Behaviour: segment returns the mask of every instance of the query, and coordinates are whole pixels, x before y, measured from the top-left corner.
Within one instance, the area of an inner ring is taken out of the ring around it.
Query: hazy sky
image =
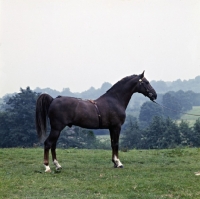
[[[124,77],[133,74],[140,74],[144,69],[148,80],[156,80],[173,81],[179,79],[184,80],[193,79],[200,74],[200,0],[0,0],[1,23],[0,58],[0,97],[7,93],[19,92],[20,87],[25,88],[29,85],[32,90],[37,87],[44,88],[48,87],[60,91],[64,88],[69,88],[73,92],[81,92],[86,90],[93,86],[97,88],[101,87],[102,83],[107,82],[112,84]]]

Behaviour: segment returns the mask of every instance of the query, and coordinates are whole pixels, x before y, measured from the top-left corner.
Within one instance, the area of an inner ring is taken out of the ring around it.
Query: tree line
[[[200,106],[200,93],[194,93],[193,91],[189,91],[185,92],[181,90],[176,92],[172,91],[168,92],[167,93],[163,95],[159,95],[159,99],[157,101],[160,105],[153,103],[150,101],[143,103],[140,109],[139,118],[140,123],[141,123],[145,126],[149,125],[149,124],[154,116],[160,116],[165,118],[168,117],[174,120],[180,119],[183,113],[188,111],[192,109],[193,106]]]
[[[193,127],[189,127],[186,122],[182,121],[180,125],[178,125],[173,121],[181,117],[180,112],[175,112],[170,110],[187,111],[189,110],[195,105],[200,105],[200,95],[191,91],[180,91],[176,92],[172,91],[160,96],[159,103],[160,103],[170,108],[171,110],[165,109],[150,101],[146,102],[141,106],[138,117],[128,116],[122,129],[122,140],[123,146],[130,148],[145,148],[143,147],[153,148],[174,147],[172,146],[182,145],[199,146],[200,138],[199,140],[200,131],[198,127],[199,123],[198,119]],[[25,89],[21,88],[19,93],[5,97],[0,109],[0,147],[16,147],[20,146],[25,147],[30,147],[40,145],[36,134],[35,125],[35,109],[36,101],[40,93],[31,90],[29,86]],[[58,141],[58,146],[66,148],[72,147],[85,148],[107,148],[104,144],[97,139],[93,130],[83,129],[76,127],[70,128],[65,128],[62,133]],[[131,113],[132,109],[130,112],[129,106],[127,112]]]
[[[129,116],[126,122],[125,127],[123,131],[122,138],[122,142],[121,144],[123,148],[132,149],[136,148],[137,149],[162,149],[178,147],[178,146],[199,147],[200,145],[200,119],[199,117],[191,128],[187,122],[182,120],[180,124],[178,124],[169,117],[165,118],[161,116],[154,116],[150,123],[147,127],[143,128],[140,124],[137,118]]]
[[[178,79],[175,81],[169,82],[171,81],[166,82],[161,80],[159,81],[151,81],[151,84],[158,93],[165,93],[170,91],[174,91],[176,92],[180,90],[187,91],[191,90],[192,91],[198,93],[200,93],[200,76],[196,76],[194,79],[184,80],[183,81],[179,79]]]

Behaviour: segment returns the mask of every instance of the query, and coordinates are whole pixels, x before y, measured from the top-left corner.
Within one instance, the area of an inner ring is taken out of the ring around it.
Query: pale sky
[[[145,76],[149,81],[153,80],[174,81],[178,79],[184,80],[193,79],[200,74],[200,0],[0,0],[0,17],[1,21],[0,28],[0,98],[7,93],[19,92],[20,88],[25,88],[29,85],[32,90],[37,87],[44,88],[48,87],[60,91],[64,88],[69,88],[73,92],[81,92],[87,90],[92,86],[98,89],[105,81],[113,84],[122,78],[129,75],[138,74],[145,70]]]

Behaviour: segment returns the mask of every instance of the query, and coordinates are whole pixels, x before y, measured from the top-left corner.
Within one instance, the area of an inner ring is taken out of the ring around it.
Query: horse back
[[[51,123],[51,124],[56,123],[61,123],[66,126],[70,126],[75,125],[82,127],[89,128],[98,128],[99,122],[98,114],[97,113],[95,107],[90,101],[77,98],[69,97],[58,97],[53,100],[49,109],[49,116]]]

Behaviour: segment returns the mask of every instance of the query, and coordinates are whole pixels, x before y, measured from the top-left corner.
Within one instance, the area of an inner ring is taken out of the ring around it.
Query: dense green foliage
[[[56,172],[51,163],[52,173],[44,173],[42,162],[43,149],[39,148],[25,149],[13,148],[15,149],[0,149],[0,164],[0,198],[5,199],[51,199],[55,198],[64,199],[126,199],[195,199],[200,198],[199,183],[200,185],[200,176],[195,176],[193,173],[199,171],[200,167],[199,157],[200,153],[199,149],[195,148],[189,149],[190,148],[180,149],[180,148],[164,150],[131,150],[127,152],[119,152],[120,159],[124,165],[124,169],[114,169],[111,160],[111,150],[58,149],[57,153],[59,161],[63,168],[60,172]]]
[[[7,99],[6,105],[5,107],[5,111],[1,112],[0,115],[0,133],[1,137],[0,142],[0,147],[8,147],[27,146],[31,146],[38,141],[36,135],[34,118],[35,114],[35,105],[38,94],[32,91],[31,91],[29,87],[25,88],[27,89],[22,89],[20,90],[21,92]]]
[[[93,131],[81,128],[77,126],[75,126],[71,128],[67,127],[63,130],[59,138],[58,143],[58,147],[65,148],[73,148],[86,149],[105,148],[106,148],[105,144],[99,141],[96,137]]]
[[[168,92],[162,96],[162,97],[158,103],[162,105],[161,106],[150,101],[143,103],[140,110],[139,116],[139,120],[145,127],[149,125],[152,120],[153,116],[161,116],[166,118],[169,117],[175,120],[180,119],[180,118],[183,114],[184,113],[192,109],[194,107],[192,106],[200,105],[200,95],[196,93],[190,92],[192,91],[184,92],[180,90],[181,91],[175,92]]]
[[[200,119],[197,119],[193,127],[189,127],[189,125],[187,122],[183,121],[178,125],[176,122],[169,118],[165,118],[161,116],[154,116],[148,127],[144,128],[141,128],[136,118],[129,117],[129,119],[126,123],[125,127],[122,133],[123,135],[121,144],[123,148],[127,148],[131,149],[135,148],[140,149],[155,149],[174,148],[178,146],[187,146],[200,147]]]
[[[142,125],[146,127],[149,125],[152,120],[154,116],[164,116],[164,113],[162,107],[158,106],[157,104],[153,103],[151,101],[149,102],[145,102],[141,107],[139,116],[139,120]]]
[[[180,90],[181,91],[175,92],[170,92],[166,93],[163,97],[163,104],[164,106],[170,108],[164,110],[164,114],[172,118],[172,119],[176,119],[180,118],[181,114],[180,112],[185,112],[192,109],[192,106],[194,106],[197,104],[196,100],[197,96],[199,96],[199,100],[198,105],[200,105],[200,96],[195,93],[191,92],[192,91],[184,92]]]

